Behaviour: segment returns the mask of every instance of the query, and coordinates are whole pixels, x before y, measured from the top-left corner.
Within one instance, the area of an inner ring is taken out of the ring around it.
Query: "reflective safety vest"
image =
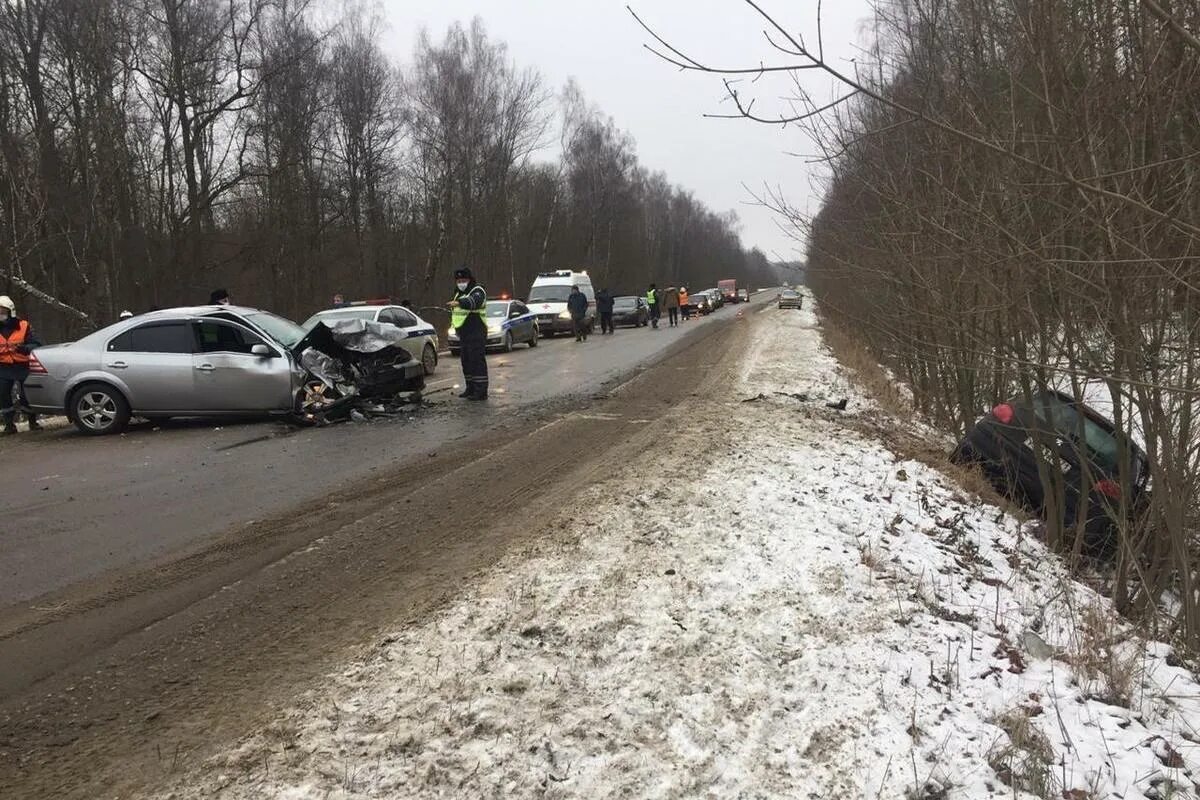
[[[460,301],[469,297],[477,288],[483,295],[483,301],[478,309],[469,310],[461,307],[454,307],[451,312],[451,324],[453,328],[458,329],[464,325],[472,314],[477,315],[486,326],[486,290],[477,283],[475,287],[470,288],[465,292],[457,291],[453,300]]]
[[[19,319],[16,327],[12,334],[7,338],[0,334],[0,365],[26,365],[30,363],[30,355],[16,351],[17,346],[24,344],[28,336],[29,324],[25,319]]]
[[[656,305],[657,301],[656,292],[653,290],[648,290],[646,296],[646,300],[649,305]]]
[[[681,290],[679,294],[680,303],[681,307],[688,305],[688,294],[685,290]]]

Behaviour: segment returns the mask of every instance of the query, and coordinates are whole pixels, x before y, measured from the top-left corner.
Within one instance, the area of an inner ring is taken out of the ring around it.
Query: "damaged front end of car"
[[[293,416],[299,423],[318,426],[355,418],[395,414],[403,407],[420,402],[425,383],[424,368],[402,345],[407,333],[397,327],[361,319],[349,319],[317,323],[292,350],[302,375]]]

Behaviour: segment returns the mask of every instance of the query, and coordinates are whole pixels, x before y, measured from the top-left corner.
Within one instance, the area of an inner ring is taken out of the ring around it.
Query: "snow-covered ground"
[[[853,424],[855,416],[883,414],[858,393],[823,346],[812,311],[752,314],[755,338],[731,397],[693,399],[680,408],[660,448],[579,495],[564,534],[516,550],[447,607],[423,624],[404,626],[280,714],[276,724],[231,748],[167,791],[171,797],[582,797],[975,798],[979,797],[1156,798],[1197,796],[1190,772],[1200,767],[1200,686],[1162,644],[1142,644],[1113,615],[1107,601],[1072,581],[1014,519],[966,495],[937,471],[892,453]],[[706,452],[702,441],[723,431],[727,441]],[[844,414],[824,405],[844,396],[851,400]],[[774,393],[807,393],[807,401]]]

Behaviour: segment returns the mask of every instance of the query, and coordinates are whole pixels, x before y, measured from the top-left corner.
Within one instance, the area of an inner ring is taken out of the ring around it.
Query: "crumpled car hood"
[[[395,326],[357,319],[317,323],[292,350],[296,360],[309,376],[298,411],[306,421],[324,422],[332,415],[346,416],[363,401],[389,399],[403,393],[419,393],[424,387],[424,367],[402,346],[406,333]]]
[[[299,357],[306,349],[313,348],[337,358],[350,357],[350,353],[371,354],[389,348],[401,348],[408,334],[394,325],[359,319],[344,319],[327,322],[318,321],[293,349],[293,354]]]

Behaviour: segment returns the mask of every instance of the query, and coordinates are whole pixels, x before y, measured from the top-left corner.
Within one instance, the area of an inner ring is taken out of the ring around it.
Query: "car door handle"
[[[128,366],[126,362],[122,361],[114,361],[116,362],[111,362],[108,366],[113,369],[126,369]]]
[[[209,372],[215,370],[215,368],[212,364],[208,363],[203,363],[195,367],[196,370]]]

